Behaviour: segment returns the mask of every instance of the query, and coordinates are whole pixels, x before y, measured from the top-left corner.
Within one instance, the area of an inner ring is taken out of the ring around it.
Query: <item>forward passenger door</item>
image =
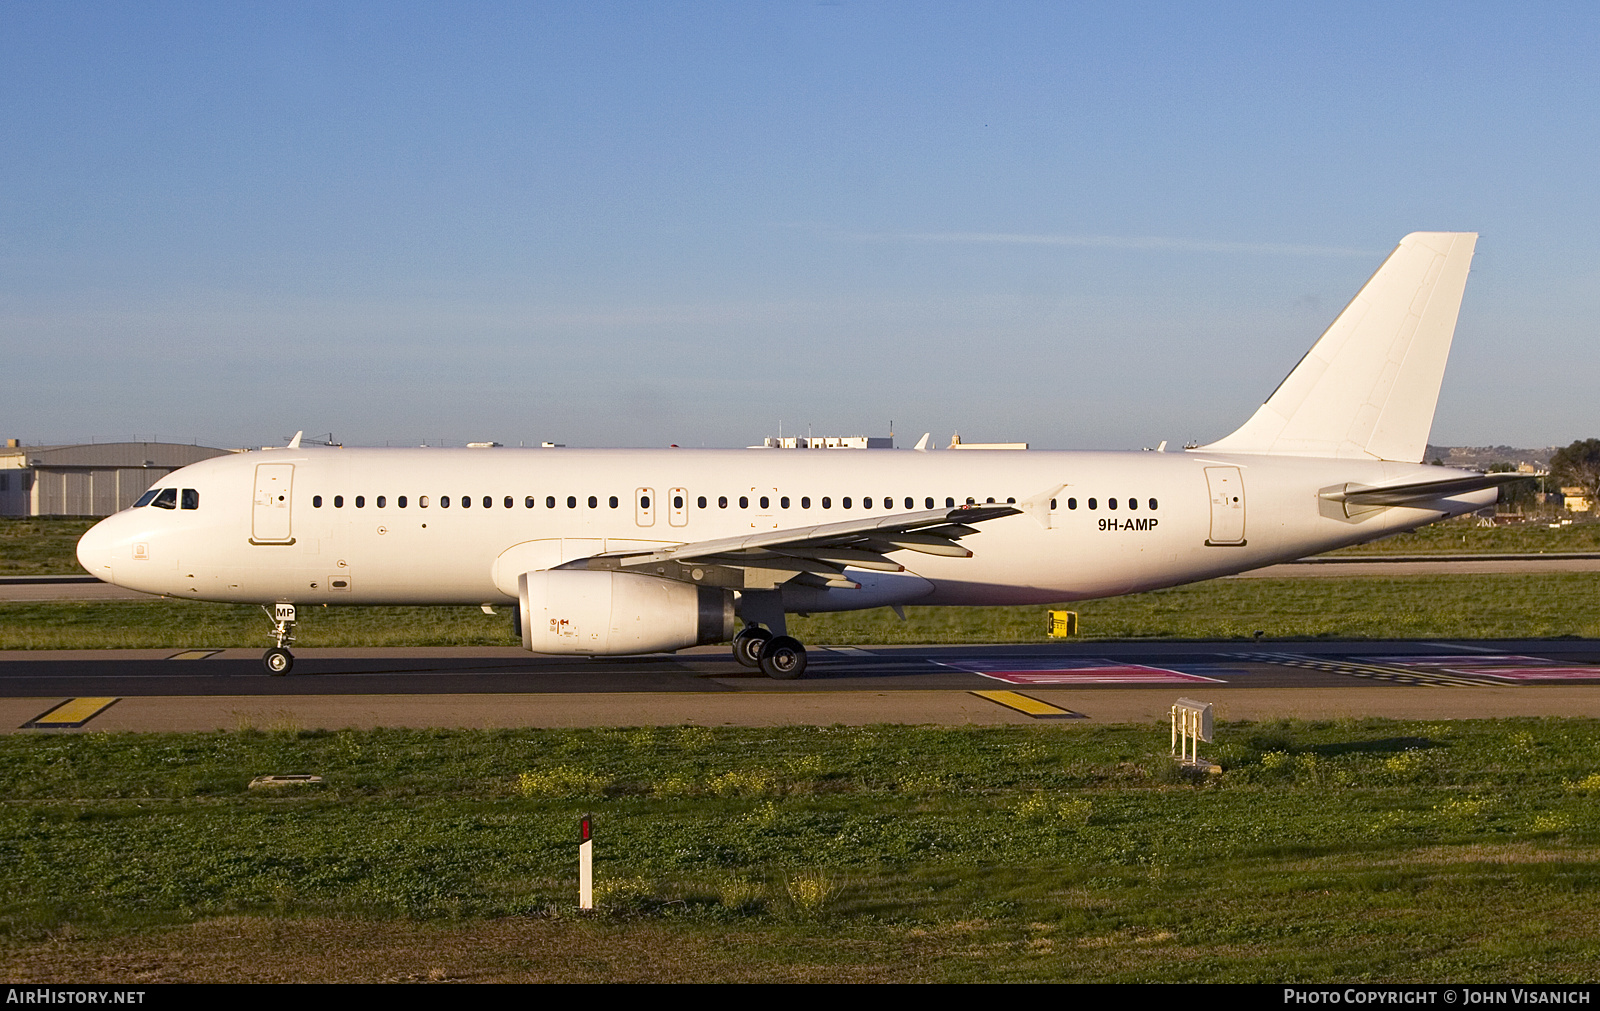
[[[258,464],[256,469],[251,542],[257,544],[293,544],[291,525],[292,488],[294,464]]]

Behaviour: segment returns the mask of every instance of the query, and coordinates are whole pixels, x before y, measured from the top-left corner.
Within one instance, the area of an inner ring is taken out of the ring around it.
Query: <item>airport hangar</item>
[[[195,445],[148,442],[126,442],[39,446],[22,446],[18,440],[9,439],[0,451],[0,517],[49,516],[106,516],[132,505],[139,496],[166,475],[182,467],[233,451]]]

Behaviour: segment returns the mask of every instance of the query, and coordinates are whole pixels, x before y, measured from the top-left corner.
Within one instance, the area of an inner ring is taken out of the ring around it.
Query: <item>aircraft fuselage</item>
[[[1415,464],[1246,454],[999,451],[436,449],[352,449],[319,447],[237,454],[192,465],[162,479],[160,488],[191,489],[195,508],[136,507],[106,518],[83,539],[78,555],[89,572],[109,582],[153,593],[213,601],[348,604],[472,604],[513,602],[518,574],[588,556],[970,503],[1017,503],[1025,513],[989,521],[963,542],[973,558],[895,552],[906,573],[862,573],[862,590],[830,589],[814,610],[840,610],[891,603],[962,605],[1042,603],[1138,592],[1225,575],[1358,543],[1493,504],[1492,487],[1409,506],[1350,510],[1328,502],[1321,493],[1346,484],[1383,485],[1471,474]]]

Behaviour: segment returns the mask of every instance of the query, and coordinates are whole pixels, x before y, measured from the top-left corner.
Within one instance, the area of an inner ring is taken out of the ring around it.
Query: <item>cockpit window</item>
[[[134,503],[133,508],[137,508],[146,506],[150,504],[156,496],[160,493],[161,489],[151,489],[147,491]]]
[[[170,509],[177,509],[177,488],[165,488],[158,491],[149,504],[159,508]]]
[[[181,490],[181,508],[185,510],[194,510],[199,508],[199,495],[197,489],[186,489]]]

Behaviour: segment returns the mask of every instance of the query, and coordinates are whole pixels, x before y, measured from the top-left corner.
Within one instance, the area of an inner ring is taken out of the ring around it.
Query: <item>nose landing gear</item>
[[[268,675],[281,676],[289,674],[293,666],[294,658],[288,647],[293,643],[296,618],[296,609],[293,603],[277,603],[271,613],[274,620],[274,629],[272,633],[276,640],[277,646],[266,651],[263,657],[263,663]]]
[[[268,650],[264,655],[263,662],[268,673],[272,675],[287,675],[292,669],[294,656],[288,649],[276,647]]]

